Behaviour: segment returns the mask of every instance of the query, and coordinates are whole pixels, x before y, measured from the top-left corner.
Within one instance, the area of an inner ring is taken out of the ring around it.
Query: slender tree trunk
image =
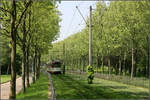
[[[119,58],[119,65],[120,71],[120,75],[122,75],[122,70],[121,59],[121,55]]]
[[[41,53],[39,56],[39,78],[40,76],[40,72],[41,66],[40,68],[41,64]]]
[[[147,38],[147,45],[148,43],[147,49],[148,47],[147,52],[148,50],[147,55],[147,68],[144,69],[147,69],[146,73],[146,77],[149,78],[150,78],[149,75],[149,69],[150,71],[149,67],[150,61],[149,63],[150,59],[150,56],[149,58],[150,54],[150,45],[149,47],[150,43],[150,34]]]
[[[125,76],[126,68],[125,70],[126,60],[126,50],[124,53],[124,58],[123,67],[122,71],[123,69],[123,76]]]
[[[22,69],[22,90],[24,94],[25,91],[25,76],[26,62],[26,33],[27,35],[26,30],[26,12],[23,19],[23,45],[22,43],[23,47],[22,45],[23,58]],[[24,7],[26,4],[26,0],[24,2]]]
[[[74,60],[72,58],[72,71],[74,71]]]
[[[36,46],[35,48],[33,61],[33,83],[35,83],[36,79],[36,69],[37,63],[36,60],[37,62],[36,57],[37,57],[36,50]]]
[[[8,75],[9,74],[10,64],[11,63],[8,63],[7,74]]]
[[[25,72],[26,66],[25,68],[26,64],[26,57],[25,44],[25,40],[23,41],[23,43],[24,41],[22,50],[23,54],[22,65],[22,91],[24,94],[25,90]],[[24,38],[24,36],[22,37]]]
[[[27,49],[26,55],[27,53],[26,57],[26,61],[27,59],[26,63],[27,71],[26,69],[27,73],[26,71],[27,77],[27,87],[30,87],[29,74],[29,53],[30,45],[31,35],[29,33],[29,36],[27,48],[26,51]],[[29,26],[28,30],[30,33],[31,25],[31,6],[30,4],[29,15]]]
[[[103,55],[102,58],[102,71],[104,74],[104,65],[103,60],[104,62]]]
[[[12,45],[11,50],[11,77],[10,86],[10,90],[9,99],[16,99],[16,36],[17,32],[15,28],[16,18],[16,1],[15,0],[11,0],[11,8],[12,6],[11,11],[11,47]]]
[[[25,59],[26,61],[25,55],[24,55],[22,63],[22,90],[23,94],[25,91],[25,66],[26,62]]]
[[[26,58],[26,63],[27,71],[26,69],[27,73],[26,71],[27,77],[27,87],[30,87],[29,76],[29,48],[27,48],[27,52],[26,55],[27,53]]]
[[[40,67],[41,59],[40,61],[41,55],[39,53],[38,58],[38,64],[37,75],[37,79],[39,79],[40,75]]]
[[[37,80],[38,76],[38,62],[37,51],[35,49],[35,80]]]
[[[148,35],[148,63],[147,68],[148,66],[147,70],[148,69],[147,73],[147,77],[150,78],[150,67],[149,69],[150,65],[150,35]],[[150,94],[149,97],[150,99]]]
[[[34,84],[35,82],[35,54],[33,57],[32,70],[32,80]]]
[[[85,66],[86,66],[85,62],[85,58],[84,56],[83,63],[83,72],[85,72]]]
[[[16,57],[16,39],[14,39],[10,42],[12,42],[12,46],[11,57],[11,75],[10,88],[10,93],[9,98],[11,99],[15,99],[16,97],[16,59],[15,61]]]
[[[81,75],[82,67],[82,58],[80,58],[80,73]]]
[[[137,50],[135,50],[134,55],[134,71],[133,76],[136,77],[137,66],[136,61],[137,63]]]
[[[115,74],[118,75],[119,70],[118,65],[117,63],[115,66]]]
[[[108,56],[108,74],[110,75],[111,74],[110,63],[110,58]]]
[[[97,63],[96,72],[98,72],[98,67],[100,67],[99,60],[99,56],[97,54]]]
[[[132,62],[131,75],[131,80],[133,78],[134,70],[134,50],[132,46]]]

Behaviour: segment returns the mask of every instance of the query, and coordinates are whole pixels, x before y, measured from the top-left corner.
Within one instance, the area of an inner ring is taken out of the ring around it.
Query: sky
[[[58,9],[61,13],[62,15],[60,17],[62,21],[60,23],[60,36],[57,41],[54,42],[56,42],[62,40],[63,40],[69,36],[70,36],[75,33],[76,33],[81,30],[85,27],[85,23],[83,19],[80,14],[76,8],[77,5],[85,19],[87,19],[87,18],[89,15],[89,8],[91,5],[94,10],[96,7],[96,2],[98,1],[61,1],[60,5],[58,2]]]

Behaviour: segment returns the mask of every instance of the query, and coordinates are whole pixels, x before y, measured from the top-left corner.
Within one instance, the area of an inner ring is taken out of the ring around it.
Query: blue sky
[[[62,15],[63,16],[60,16],[62,20],[60,23],[61,28],[60,29],[60,36],[57,41],[58,41],[62,40],[75,33],[79,31],[85,27],[85,23],[83,19],[76,8],[77,5],[86,20],[89,15],[89,6],[92,6],[93,9],[97,8],[96,7],[96,2],[98,1],[63,1],[59,4],[58,5],[59,7],[58,8]]]

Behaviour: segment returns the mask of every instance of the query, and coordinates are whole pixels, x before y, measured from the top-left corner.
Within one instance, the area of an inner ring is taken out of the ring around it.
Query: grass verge
[[[116,82],[114,82],[106,80],[95,78],[93,84],[87,84],[86,77],[81,76],[76,74],[67,74],[65,75],[53,75],[53,81],[55,88],[57,97],[56,95],[57,100],[58,99],[147,99],[149,95],[149,90],[148,88],[144,88],[128,85]]]
[[[11,76],[9,75],[1,75],[1,83],[3,83],[8,82],[11,78]]]
[[[21,93],[18,93],[16,98],[19,99],[48,99],[48,94],[49,90],[48,86],[49,82],[48,76],[46,75],[41,74],[40,77],[33,85],[33,82],[29,88],[26,88],[26,92],[25,93],[19,92]]]

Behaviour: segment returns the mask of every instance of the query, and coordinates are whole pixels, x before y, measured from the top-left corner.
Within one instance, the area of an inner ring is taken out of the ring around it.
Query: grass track
[[[67,74],[65,75],[53,75],[53,81],[56,91],[56,98],[59,99],[147,99],[149,95],[149,91],[147,88],[143,88],[129,85],[123,84],[122,83],[114,82],[106,80],[95,78],[94,83],[95,84],[87,84],[86,77],[81,76],[72,74]]]
[[[38,100],[38,99],[42,100],[43,99],[48,99],[48,97],[49,87],[48,89],[49,80],[47,75],[43,75],[41,74],[39,79],[37,80],[35,84],[32,83],[30,87],[26,89],[26,93],[24,93],[24,94],[20,92],[21,93],[17,94],[17,99],[32,99],[30,100],[34,99]]]

